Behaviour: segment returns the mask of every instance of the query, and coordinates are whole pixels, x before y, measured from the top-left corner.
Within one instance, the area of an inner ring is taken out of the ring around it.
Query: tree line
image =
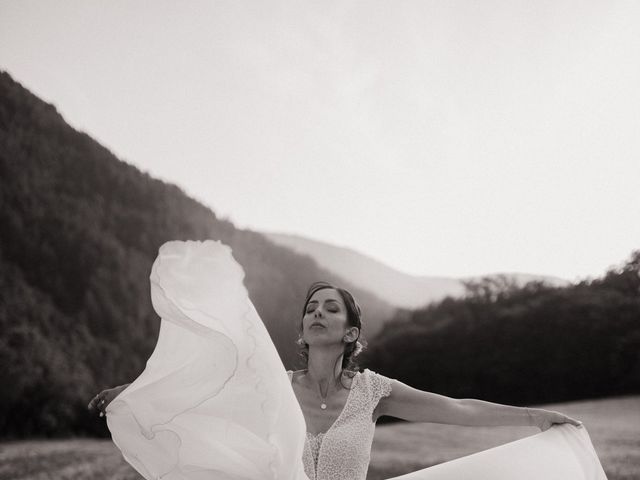
[[[404,321],[388,322],[365,358],[369,367],[418,388],[458,398],[479,398],[490,401],[524,405],[640,393],[640,250],[633,252],[621,266],[610,269],[602,277],[563,287],[552,287],[538,281],[518,287],[505,277],[487,278],[466,284],[466,297],[450,298],[409,313]]]

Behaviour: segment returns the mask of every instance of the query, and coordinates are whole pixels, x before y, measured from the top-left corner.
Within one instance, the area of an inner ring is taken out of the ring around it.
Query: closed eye
[[[328,306],[328,310],[332,312],[338,312],[340,309],[339,303],[334,300],[328,300],[327,302]]]
[[[327,305],[327,311],[328,311],[332,313],[337,313],[340,311],[340,307],[339,303],[335,300],[328,300],[324,303]],[[305,313],[310,313],[314,311],[318,304],[318,302],[316,301],[315,301],[308,303]]]

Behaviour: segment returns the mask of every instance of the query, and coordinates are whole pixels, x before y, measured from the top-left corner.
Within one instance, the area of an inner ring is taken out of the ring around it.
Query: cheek
[[[304,332],[308,331],[311,324],[314,320],[312,313],[311,315],[305,315],[302,320],[300,325],[303,332]]]
[[[347,319],[345,315],[338,315],[340,314],[333,316],[331,319],[331,327],[334,329],[342,331],[347,328],[348,328]]]

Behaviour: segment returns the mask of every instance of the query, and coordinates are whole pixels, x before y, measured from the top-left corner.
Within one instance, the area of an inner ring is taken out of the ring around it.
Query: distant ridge
[[[346,247],[341,247],[295,235],[267,232],[265,236],[275,243],[289,248],[298,253],[310,256],[321,266],[360,287],[374,293],[393,305],[404,308],[418,308],[448,296],[458,297],[465,293],[463,281],[478,279],[481,277],[458,278],[434,276],[415,276],[401,272],[371,257]],[[519,285],[532,281],[541,281],[554,286],[568,286],[568,281],[555,277],[516,273],[486,275],[493,276],[504,275]]]

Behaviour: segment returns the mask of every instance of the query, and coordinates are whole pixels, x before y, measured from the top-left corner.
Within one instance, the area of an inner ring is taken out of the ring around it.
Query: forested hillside
[[[520,404],[555,402],[640,392],[640,251],[636,251],[620,267],[612,269],[600,278],[565,287],[553,287],[533,282],[521,287],[494,278],[467,284],[467,296],[459,299],[450,298],[421,310],[414,311],[405,323],[390,323],[366,355],[370,367],[419,388],[459,398],[479,398],[492,401]]]
[[[310,259],[268,242],[261,234],[238,229],[186,195],[178,187],[156,180],[117,158],[87,135],[68,126],[55,108],[34,96],[4,72],[0,74],[0,355],[0,431],[2,436],[55,435],[105,430],[85,412],[88,400],[101,388],[129,381],[140,373],[156,341],[159,321],[150,304],[148,275],[159,246],[170,239],[218,239],[232,247],[234,256],[246,270],[245,284],[287,367],[293,367],[297,360],[295,323],[299,319],[307,286],[320,278],[352,287],[319,267]],[[353,288],[371,325],[378,325],[393,314],[393,308],[366,292]],[[364,335],[376,333],[365,328]]]

